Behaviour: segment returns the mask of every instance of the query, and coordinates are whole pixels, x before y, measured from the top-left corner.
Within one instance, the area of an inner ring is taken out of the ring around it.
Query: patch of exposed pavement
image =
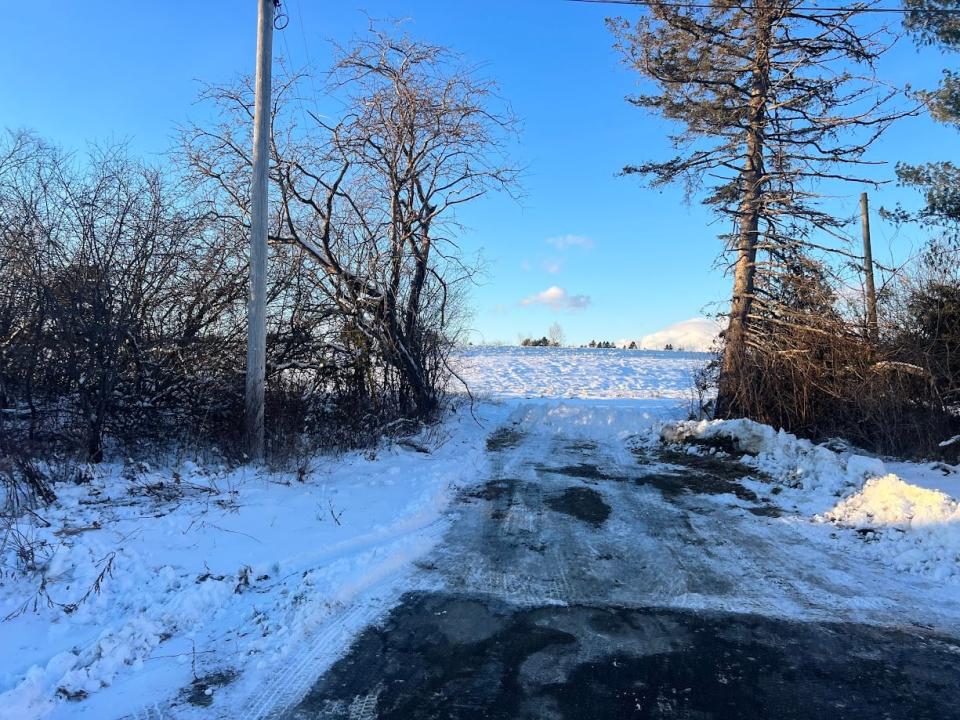
[[[623,448],[589,439],[553,436],[518,422],[496,429],[486,440],[491,460],[488,480],[461,494],[460,517],[444,543],[418,567],[441,581],[441,591],[409,593],[380,624],[367,628],[285,719],[346,718],[350,720],[655,718],[706,719],[773,718],[927,719],[960,718],[960,642],[946,633],[891,620],[903,616],[902,588],[887,598],[868,597],[872,571],[812,548],[785,558],[785,544],[800,538],[784,524],[781,536],[755,529],[775,521],[780,509],[740,482],[746,477],[768,480],[736,459],[735,448],[708,448],[693,455],[673,446],[646,447],[633,457]],[[834,621],[845,614],[871,617],[871,621]]]
[[[604,501],[602,495],[594,489],[585,487],[572,487],[564,490],[561,494],[547,498],[545,502],[547,506],[556,511],[567,514],[592,525],[597,528],[609,517],[611,510],[610,506]]]
[[[960,647],[948,637],[845,623],[803,623],[744,614],[685,612],[671,609],[574,606],[517,607],[492,598],[483,599],[440,593],[409,594],[381,625],[368,629],[287,717],[295,720],[356,717],[350,711],[364,698],[376,697],[369,717],[384,720],[555,718],[561,720],[620,718],[748,719],[753,718],[942,719],[958,717],[956,698],[960,688]]]

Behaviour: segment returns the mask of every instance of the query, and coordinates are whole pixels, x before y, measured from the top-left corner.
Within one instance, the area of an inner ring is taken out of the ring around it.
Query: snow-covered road
[[[776,494],[757,494],[736,480],[751,471],[733,460],[679,455],[650,442],[648,434],[626,435],[610,430],[627,428],[636,416],[636,407],[548,402],[522,405],[488,439],[493,462],[489,479],[465,499],[472,503],[436,554],[447,588],[456,592],[496,594],[507,601],[525,604],[560,602],[723,610],[806,619],[854,620],[893,624],[919,624],[960,631],[960,593],[938,582],[893,573],[882,562],[851,561],[848,545],[831,538],[831,527],[791,521],[791,511],[778,507]],[[577,518],[578,507],[609,514],[599,524]]]
[[[953,586],[893,572],[880,562],[854,558],[828,527],[793,521],[774,493],[758,493],[737,481],[749,470],[732,458],[688,456],[622,430],[636,423],[638,407],[611,403],[523,403],[488,437],[489,477],[461,495],[451,532],[419,566],[435,589],[410,593],[385,621],[365,632],[347,653],[284,718],[347,718],[854,717],[958,717],[955,698],[960,686],[960,620],[960,599]]]
[[[960,603],[960,469],[937,463],[886,462],[835,442],[826,447],[747,421],[681,423],[691,406],[691,374],[707,356],[660,352],[473,348],[460,367],[482,400],[412,438],[341,456],[308,457],[289,469],[255,470],[185,457],[153,467],[132,460],[98,465],[84,484],[60,483],[57,503],[17,519],[16,528],[50,556],[36,571],[19,571],[10,545],[0,561],[0,720],[258,718],[776,717],[959,717]],[[729,455],[714,453],[710,445],[737,446]]]

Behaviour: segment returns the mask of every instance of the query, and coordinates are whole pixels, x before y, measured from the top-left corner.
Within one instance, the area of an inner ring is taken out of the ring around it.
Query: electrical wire
[[[279,30],[281,31],[285,29],[289,23],[289,16],[285,11],[282,6],[281,0],[274,0],[275,13],[273,23],[275,30]]]
[[[960,8],[946,8],[935,10],[931,10],[885,7],[851,6],[821,6],[807,5],[794,7],[790,10],[805,12],[819,12],[832,13],[847,12],[860,14],[865,13],[909,14],[926,15],[951,15],[960,14]],[[651,0],[565,0],[569,2],[584,4],[645,6],[646,7],[657,6],[687,9],[714,9],[723,7],[719,4],[700,2],[685,2],[681,0],[666,0],[662,2]]]

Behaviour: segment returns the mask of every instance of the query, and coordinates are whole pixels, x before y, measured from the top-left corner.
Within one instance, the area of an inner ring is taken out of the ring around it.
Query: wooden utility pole
[[[861,216],[864,254],[864,267],[866,296],[867,336],[875,342],[878,338],[877,302],[874,275],[874,268],[872,254],[869,215],[868,193],[863,192],[860,197]]]
[[[275,0],[258,0],[258,33],[256,58],[255,105],[253,144],[253,173],[251,185],[250,289],[248,309],[248,334],[245,403],[245,428],[247,439],[247,450],[250,462],[261,462],[264,454],[264,412],[266,336],[266,263],[267,259],[269,143],[271,106],[272,45],[274,22]]]

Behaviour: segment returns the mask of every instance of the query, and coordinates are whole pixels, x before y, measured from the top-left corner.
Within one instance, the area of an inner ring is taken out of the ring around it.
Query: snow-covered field
[[[655,398],[687,400],[691,398],[693,385],[692,373],[709,359],[709,354],[699,353],[613,349],[515,347],[472,347],[463,351],[459,357],[458,372],[474,392],[482,397],[501,398],[575,398],[598,399],[621,398],[642,399]]]
[[[59,485],[57,503],[7,529],[0,564],[0,710],[0,718],[261,717],[301,693],[345,649],[353,634],[394,604],[402,592],[425,587],[415,563],[438,544],[457,516],[449,505],[461,489],[490,477],[490,457],[484,441],[520,404],[546,403],[543,416],[563,428],[599,416],[578,410],[586,405],[615,407],[616,424],[592,423],[590,431],[615,436],[736,437],[744,460],[771,478],[746,481],[760,494],[771,495],[771,481],[785,515],[762,522],[791,524],[800,534],[843,543],[852,561],[881,561],[894,572],[960,585],[960,472],[944,465],[885,462],[846,450],[837,452],[749,422],[683,423],[692,396],[691,374],[708,356],[675,352],[471,347],[459,359],[459,370],[481,401],[472,411],[465,406],[407,446],[391,445],[338,458],[318,457],[285,471],[228,469],[183,458],[158,468],[122,461],[95,467],[88,483]],[[20,533],[19,545],[33,548],[39,570],[24,573],[11,530]]]

